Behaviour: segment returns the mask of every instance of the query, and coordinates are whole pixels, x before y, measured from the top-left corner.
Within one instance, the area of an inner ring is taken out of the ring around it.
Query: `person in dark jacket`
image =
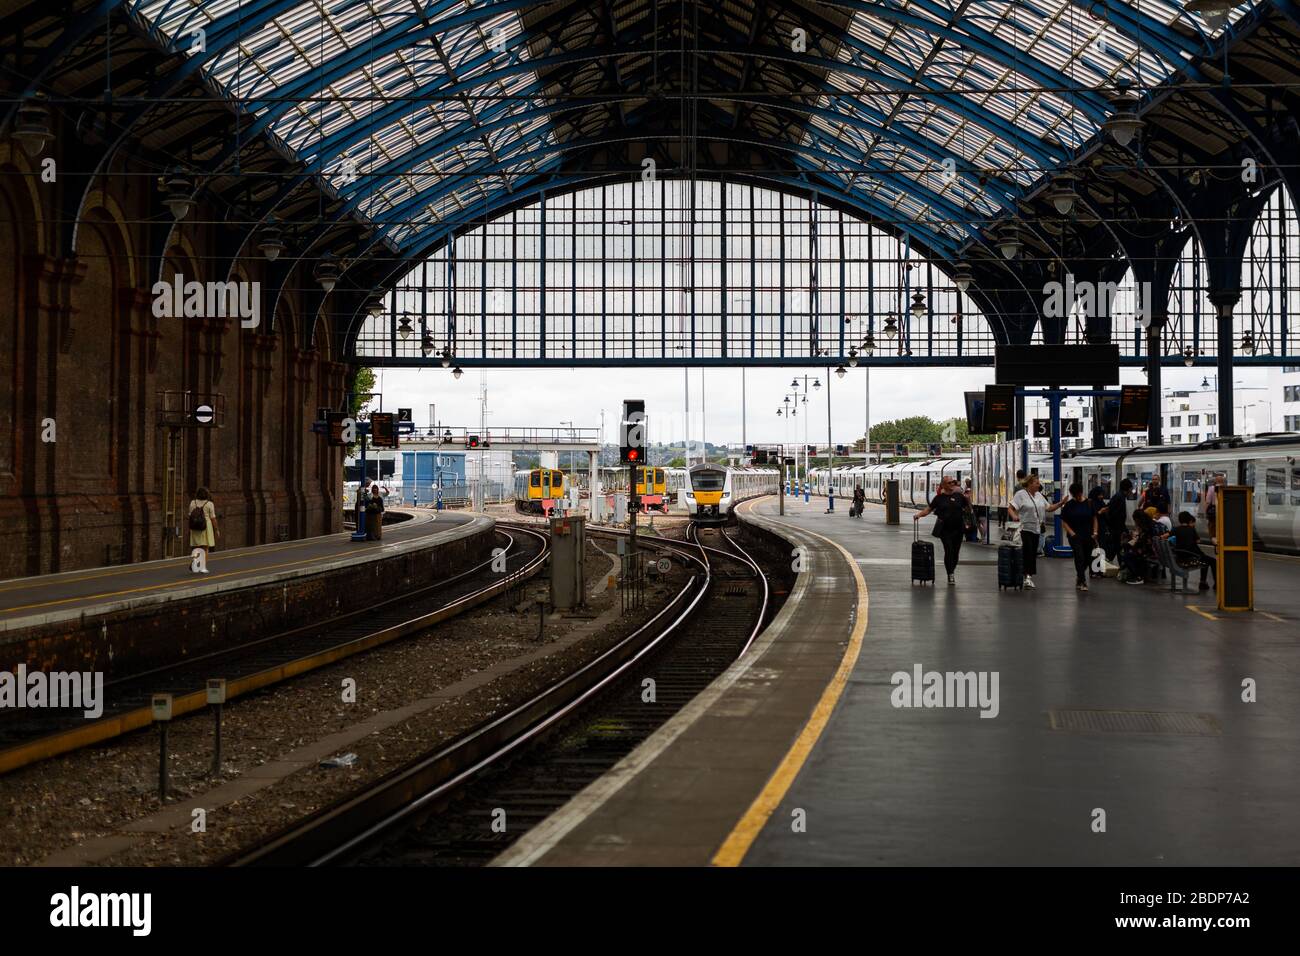
[[[1171,505],[1169,493],[1163,486],[1159,474],[1154,474],[1151,479],[1139,502],[1138,507],[1143,510],[1149,507],[1155,507],[1159,515],[1169,515]]]
[[[1118,490],[1098,513],[1098,518],[1104,529],[1103,546],[1108,560],[1114,562],[1119,554],[1127,523],[1128,499],[1133,490],[1133,482],[1126,477],[1121,482]]]
[[[1076,571],[1076,589],[1082,592],[1088,590],[1087,578],[1096,539],[1097,517],[1090,502],[1084,497],[1082,484],[1076,482],[1069,486],[1070,498],[1061,509],[1061,519],[1069,540]]]
[[[927,507],[914,515],[913,520],[917,521],[933,513],[937,518],[932,534],[942,541],[944,552],[944,563],[949,585],[955,585],[955,570],[958,564],[961,545],[965,534],[963,515],[967,505],[967,499],[961,492],[955,478],[944,477],[938,492]]]
[[[366,517],[367,523],[366,532],[367,540],[382,540],[382,528],[385,503],[378,483],[373,483],[371,487],[371,494],[366,506]]]
[[[1208,590],[1210,586],[1207,582],[1207,572],[1211,577],[1215,577],[1216,559],[1204,553],[1199,546],[1200,538],[1195,526],[1196,518],[1191,512],[1183,511],[1178,516],[1178,525],[1167,535],[1174,550],[1175,559],[1182,565],[1200,568],[1199,590],[1203,591]]]

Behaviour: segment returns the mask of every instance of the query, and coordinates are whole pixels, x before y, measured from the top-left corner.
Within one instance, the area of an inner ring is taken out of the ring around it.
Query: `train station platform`
[[[409,586],[473,560],[481,560],[492,544],[495,521],[486,515],[418,510],[384,528],[382,540],[353,542],[348,532],[255,546],[210,551],[207,575],[192,572],[189,556],[0,581],[0,669],[26,664],[29,669],[104,670],[110,678],[225,643],[254,628],[268,632],[319,616],[323,608],[339,608],[353,600],[346,584],[364,585],[372,596],[385,595],[395,586]],[[441,555],[436,561],[414,560],[430,550]]]
[[[748,654],[646,743],[500,858],[497,865],[1283,865],[1300,863],[1300,701],[1293,692],[1300,661],[1300,559],[1256,555],[1256,612],[1231,614],[1215,610],[1213,593],[1172,594],[1166,586],[1097,581],[1081,595],[1069,560],[1040,560],[1037,592],[998,592],[994,548],[968,544],[954,585],[913,586],[910,580],[911,515],[899,526],[886,526],[882,508],[869,508],[861,521],[789,498],[782,518],[772,497],[741,505],[748,519],[780,532],[802,551],[803,572],[782,611]]]

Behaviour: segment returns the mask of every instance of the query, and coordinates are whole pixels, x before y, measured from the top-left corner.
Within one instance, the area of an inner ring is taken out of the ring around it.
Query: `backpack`
[[[193,508],[190,512],[188,520],[189,528],[194,531],[206,531],[207,524],[204,506],[200,505]]]

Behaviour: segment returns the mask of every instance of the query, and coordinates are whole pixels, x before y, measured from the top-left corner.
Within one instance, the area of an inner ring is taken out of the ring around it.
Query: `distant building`
[[[1300,366],[1283,366],[1268,369],[1268,402],[1272,403],[1269,416],[1271,424],[1268,430],[1277,431],[1300,431]]]

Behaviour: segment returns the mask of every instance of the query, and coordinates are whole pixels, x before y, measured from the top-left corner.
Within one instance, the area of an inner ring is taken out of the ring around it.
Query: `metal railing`
[[[413,433],[402,437],[403,445],[430,445],[461,449],[468,447],[470,435],[478,435],[485,448],[497,444],[505,444],[529,446],[584,446],[599,447],[601,443],[601,430],[597,428],[541,427],[518,426],[496,427],[483,431],[473,428],[444,426],[440,430],[434,426],[417,427]]]

